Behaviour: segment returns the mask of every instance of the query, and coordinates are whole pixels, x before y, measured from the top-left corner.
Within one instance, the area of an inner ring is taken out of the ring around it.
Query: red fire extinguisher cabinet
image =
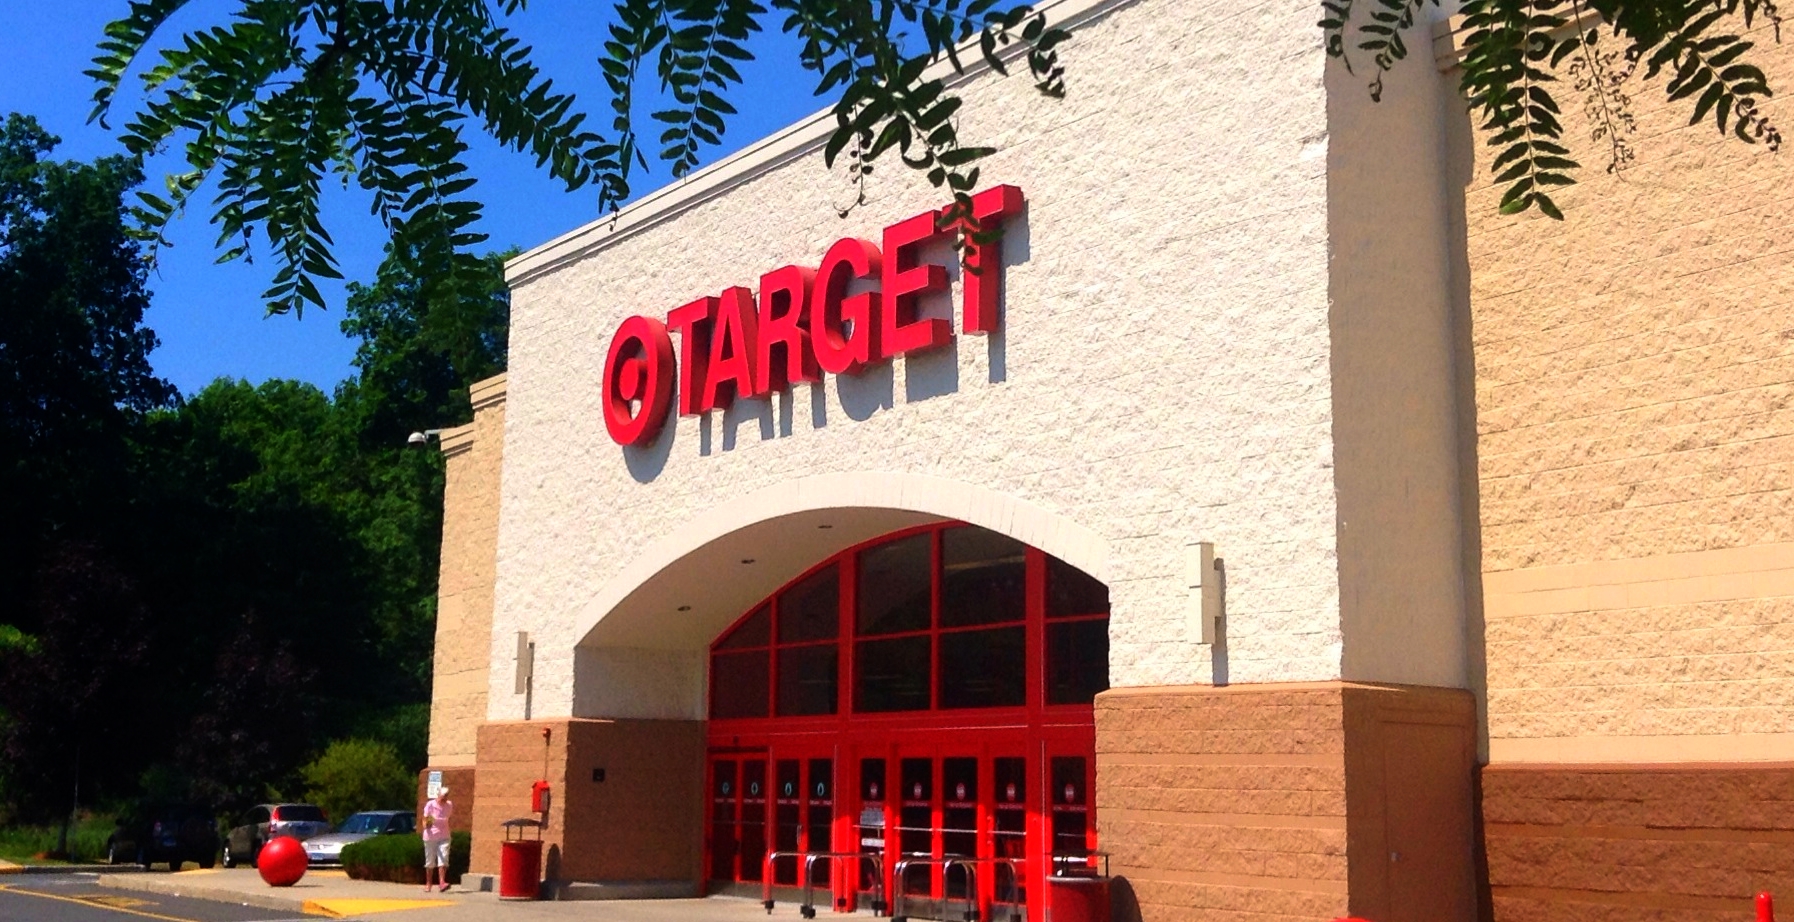
[[[532,818],[521,818],[503,822],[506,838],[502,843],[498,895],[501,900],[534,900],[539,898],[543,841],[540,837],[541,822]],[[524,829],[537,829],[537,838],[531,839],[524,837]]]

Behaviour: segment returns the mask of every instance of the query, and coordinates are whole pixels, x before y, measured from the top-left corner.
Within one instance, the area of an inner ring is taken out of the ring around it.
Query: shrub
[[[395,834],[378,836],[348,845],[342,851],[342,863],[347,875],[353,879],[389,881],[403,883],[422,884],[424,880],[423,843],[419,834]],[[448,878],[451,883],[459,883],[469,866],[471,838],[468,832],[452,832]]]
[[[375,809],[411,809],[415,798],[415,777],[407,772],[391,745],[378,741],[351,739],[332,742],[321,757],[302,768],[306,799],[322,808],[335,821],[341,821],[356,812]]]
[[[41,856],[53,854],[60,839],[60,823],[41,826],[16,826],[0,827],[0,859],[22,862],[41,860]],[[113,817],[105,814],[84,814],[69,832],[67,860],[79,862],[95,861],[103,858],[106,852],[106,843],[114,828]]]

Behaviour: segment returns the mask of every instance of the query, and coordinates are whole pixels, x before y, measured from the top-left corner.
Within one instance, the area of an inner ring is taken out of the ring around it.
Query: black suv
[[[107,860],[109,864],[138,864],[147,869],[154,864],[166,862],[172,871],[178,871],[184,862],[193,861],[203,868],[214,867],[221,842],[213,819],[208,810],[184,805],[141,804],[127,811],[118,818],[116,828],[107,841]]]

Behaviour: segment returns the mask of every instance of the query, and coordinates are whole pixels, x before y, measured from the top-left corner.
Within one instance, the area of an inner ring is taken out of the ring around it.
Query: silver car
[[[341,864],[341,851],[346,845],[379,835],[409,833],[415,831],[415,814],[411,811],[370,811],[353,814],[333,832],[308,838],[304,843],[310,864],[314,866]]]
[[[277,837],[288,836],[302,840],[327,832],[330,826],[322,810],[314,805],[283,803],[258,805],[245,813],[227,835],[223,847],[223,865],[228,868],[244,863],[255,865],[261,849],[268,842]]]

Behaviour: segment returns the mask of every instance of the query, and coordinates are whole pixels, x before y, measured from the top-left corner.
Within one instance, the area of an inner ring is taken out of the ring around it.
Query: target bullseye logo
[[[605,365],[602,398],[606,427],[613,440],[620,444],[639,446],[653,441],[665,421],[673,390],[674,363],[672,343],[665,324],[655,319],[637,315],[627,318],[618,328],[611,342]]]

